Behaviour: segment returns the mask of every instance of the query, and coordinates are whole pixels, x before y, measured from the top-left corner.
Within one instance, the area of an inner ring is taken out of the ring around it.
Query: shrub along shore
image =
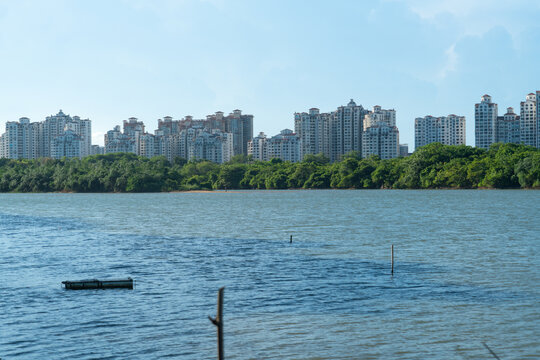
[[[356,153],[346,154],[340,162],[331,163],[322,155],[307,155],[301,163],[284,162],[278,159],[265,162],[255,161],[245,156],[236,156],[228,163],[218,164],[207,161],[189,161],[178,157],[171,162],[164,157],[146,158],[127,153],[120,153],[90,156],[82,159],[55,159],[21,160],[0,159],[0,192],[160,192],[221,189],[429,189],[449,188],[458,189],[491,188],[540,188],[540,150],[534,147],[514,144],[495,144],[488,150],[465,146],[449,146],[433,143],[419,149],[409,157],[382,160],[375,156],[363,159]]]

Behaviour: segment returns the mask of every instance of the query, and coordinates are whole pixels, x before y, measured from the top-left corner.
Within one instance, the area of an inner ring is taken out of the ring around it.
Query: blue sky
[[[489,93],[499,105],[501,114],[509,105],[517,109],[527,93],[540,89],[540,1],[501,0],[483,1],[467,0],[419,1],[382,0],[378,1],[342,0],[325,1],[311,0],[147,0],[50,0],[46,1],[0,0],[0,127],[25,115],[38,122],[62,108],[66,113],[92,119],[95,143],[102,144],[105,132],[129,117],[139,117],[152,132],[157,126],[157,119],[169,115],[177,119],[190,114],[198,119],[219,110],[227,113],[237,108],[254,115],[254,129],[272,135],[284,128],[294,128],[293,113],[315,107],[329,112],[353,99],[369,109],[374,105],[396,109],[401,142],[414,145],[414,118],[419,116],[457,114],[467,116],[467,144],[474,145],[474,105],[484,93]]]

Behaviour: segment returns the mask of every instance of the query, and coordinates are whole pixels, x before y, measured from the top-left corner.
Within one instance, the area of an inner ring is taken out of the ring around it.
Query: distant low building
[[[91,146],[90,155],[103,155],[105,152],[105,148],[102,146],[97,145],[93,145]]]
[[[407,157],[409,155],[408,148],[408,144],[399,144],[399,157]]]

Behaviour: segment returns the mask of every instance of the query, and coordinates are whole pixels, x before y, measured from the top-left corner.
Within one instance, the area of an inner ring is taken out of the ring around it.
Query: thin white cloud
[[[455,20],[457,25],[456,32],[463,36],[468,36],[472,35],[481,36],[496,26],[501,26],[511,33],[514,39],[531,26],[533,26],[537,23],[537,19],[533,17],[521,16],[521,21],[516,21],[516,15],[520,13],[525,15],[532,14],[540,9],[540,2],[534,2],[523,0],[493,0],[489,1],[465,0],[388,0],[406,4],[412,12],[418,15],[421,19],[439,24],[445,21],[444,15],[450,15]]]
[[[408,4],[411,9],[422,18],[427,19],[431,19],[443,13],[450,13],[457,17],[467,16],[476,10],[477,8],[486,6],[486,2],[477,2],[469,0],[444,0],[434,1],[412,0],[403,0],[404,3]]]
[[[438,79],[440,80],[444,80],[449,74],[450,73],[456,71],[456,67],[458,62],[458,55],[455,50],[455,48],[456,44],[454,42],[445,52],[446,58],[446,62],[442,69],[440,71],[438,75]]]

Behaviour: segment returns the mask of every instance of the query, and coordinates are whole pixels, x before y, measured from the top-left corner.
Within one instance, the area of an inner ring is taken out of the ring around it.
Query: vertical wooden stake
[[[393,275],[394,271],[394,246],[392,243],[391,248],[391,275]]]
[[[291,234],[290,237],[290,243],[292,243],[293,236]]]
[[[484,342],[482,343],[487,350],[492,354],[495,359],[500,360],[500,359],[494,351]]]
[[[209,320],[216,326],[217,330],[217,342],[218,360],[224,360],[223,333],[223,297],[224,287],[221,287],[218,292],[217,307],[217,313],[215,318],[208,316]]]

